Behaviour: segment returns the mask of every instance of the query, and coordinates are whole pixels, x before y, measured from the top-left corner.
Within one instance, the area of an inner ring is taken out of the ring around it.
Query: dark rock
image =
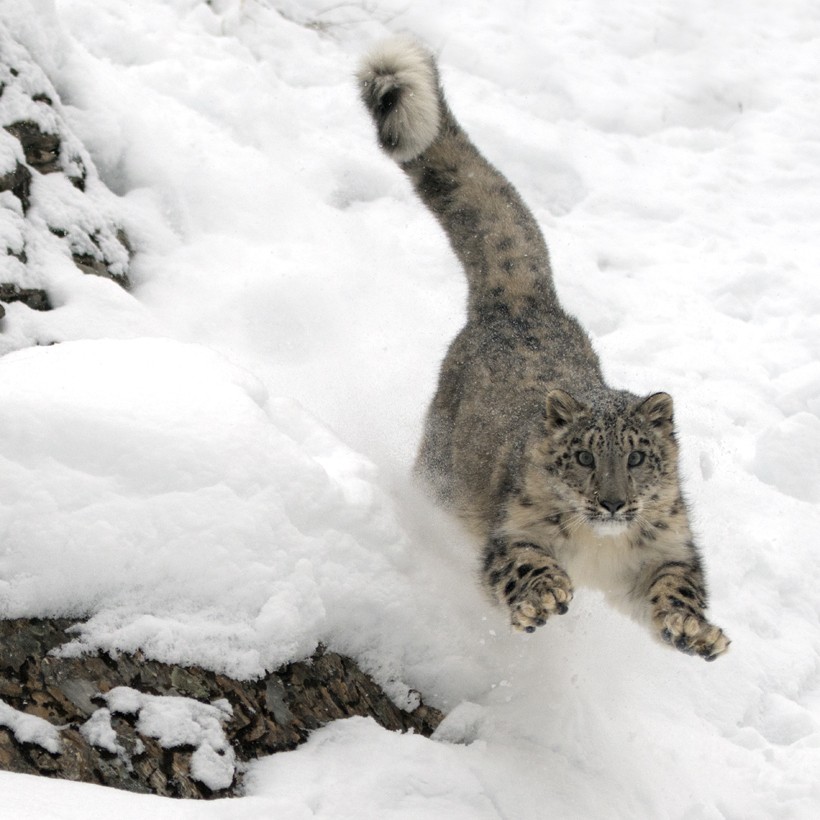
[[[305,661],[291,663],[259,680],[241,681],[197,667],[173,666],[144,658],[141,653],[76,657],[61,657],[50,652],[67,642],[71,620],[0,620],[0,698],[10,707],[60,727],[61,748],[57,755],[33,743],[21,743],[10,730],[0,726],[0,769],[107,785],[138,792],[175,797],[207,798],[235,795],[241,790],[241,775],[236,774],[230,787],[212,790],[192,774],[193,747],[164,748],[157,739],[140,733],[137,714],[109,714],[104,696],[117,687],[128,687],[146,695],[186,697],[205,704],[227,700],[233,714],[222,726],[238,763],[294,748],[307,739],[311,731],[337,719],[355,716],[370,716],[386,729],[431,735],[443,717],[437,710],[421,705],[411,713],[398,708],[369,676],[363,673],[352,659],[321,649]],[[92,715],[108,720],[116,738],[116,751],[90,743],[82,729]]]
[[[30,205],[31,173],[26,166],[18,162],[14,170],[0,176],[0,192],[5,191],[11,191],[20,201],[24,214],[28,212]]]
[[[82,273],[95,275],[105,277],[117,282],[127,289],[129,286],[129,281],[126,274],[119,274],[112,272],[107,262],[102,258],[97,258],[91,255],[72,252],[72,260]]]
[[[62,171],[60,160],[60,135],[52,133],[44,133],[34,121],[20,121],[3,127],[7,131],[18,139],[23,149],[27,164],[44,174]]]
[[[11,283],[0,283],[0,302],[10,303],[13,302],[21,302],[27,305],[30,309],[41,311],[47,311],[52,309],[52,306],[45,291],[41,289],[21,288],[15,284]],[[4,315],[0,312],[0,316]]]

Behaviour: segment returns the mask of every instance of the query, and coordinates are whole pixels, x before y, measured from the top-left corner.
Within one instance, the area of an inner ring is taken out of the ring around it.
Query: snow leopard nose
[[[625,506],[625,501],[616,498],[614,499],[600,499],[600,504],[613,515],[614,515]]]

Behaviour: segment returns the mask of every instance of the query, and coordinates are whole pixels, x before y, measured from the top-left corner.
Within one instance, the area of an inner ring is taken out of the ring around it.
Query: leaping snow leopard
[[[607,386],[587,333],[558,303],[545,241],[533,216],[509,181],[484,159],[457,122],[445,100],[433,56],[412,40],[396,39],[377,46],[365,60],[358,74],[361,96],[374,121],[381,147],[398,163],[444,229],[469,281],[467,321],[446,352],[415,466],[440,501],[464,521],[481,544],[484,582],[495,599],[508,609],[513,628],[532,632],[554,614],[565,613],[573,597],[573,582],[602,589],[608,600],[678,650],[713,660],[729,648],[728,637],[706,619],[707,593],[701,558],[692,535],[678,477],[678,453],[671,396],[662,392],[643,397]]]

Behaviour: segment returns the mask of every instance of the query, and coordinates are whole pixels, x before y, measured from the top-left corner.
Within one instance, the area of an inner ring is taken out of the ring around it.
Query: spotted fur
[[[431,55],[415,43],[400,39],[379,46],[364,62],[358,76],[362,99],[373,118],[382,147],[407,174],[423,202],[442,225],[468,278],[467,321],[445,355],[417,460],[417,472],[428,482],[438,499],[462,518],[482,544],[484,582],[495,599],[509,610],[512,627],[530,632],[566,610],[573,597],[573,582],[602,589],[612,603],[643,623],[661,640],[682,651],[712,660],[726,650],[729,639],[706,619],[707,592],[700,556],[694,543],[678,478],[678,453],[671,397],[662,392],[645,397],[607,387],[591,342],[579,323],[561,307],[554,286],[547,247],[536,221],[508,180],[484,159],[455,120],[440,89],[438,69]]]

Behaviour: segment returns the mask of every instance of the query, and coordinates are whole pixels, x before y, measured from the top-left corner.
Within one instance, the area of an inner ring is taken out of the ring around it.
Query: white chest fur
[[[627,527],[597,528],[583,526],[574,533],[571,540],[562,545],[556,558],[564,567],[576,585],[593,587],[604,591],[608,597],[623,598],[633,588],[636,577],[645,559],[632,544]]]

